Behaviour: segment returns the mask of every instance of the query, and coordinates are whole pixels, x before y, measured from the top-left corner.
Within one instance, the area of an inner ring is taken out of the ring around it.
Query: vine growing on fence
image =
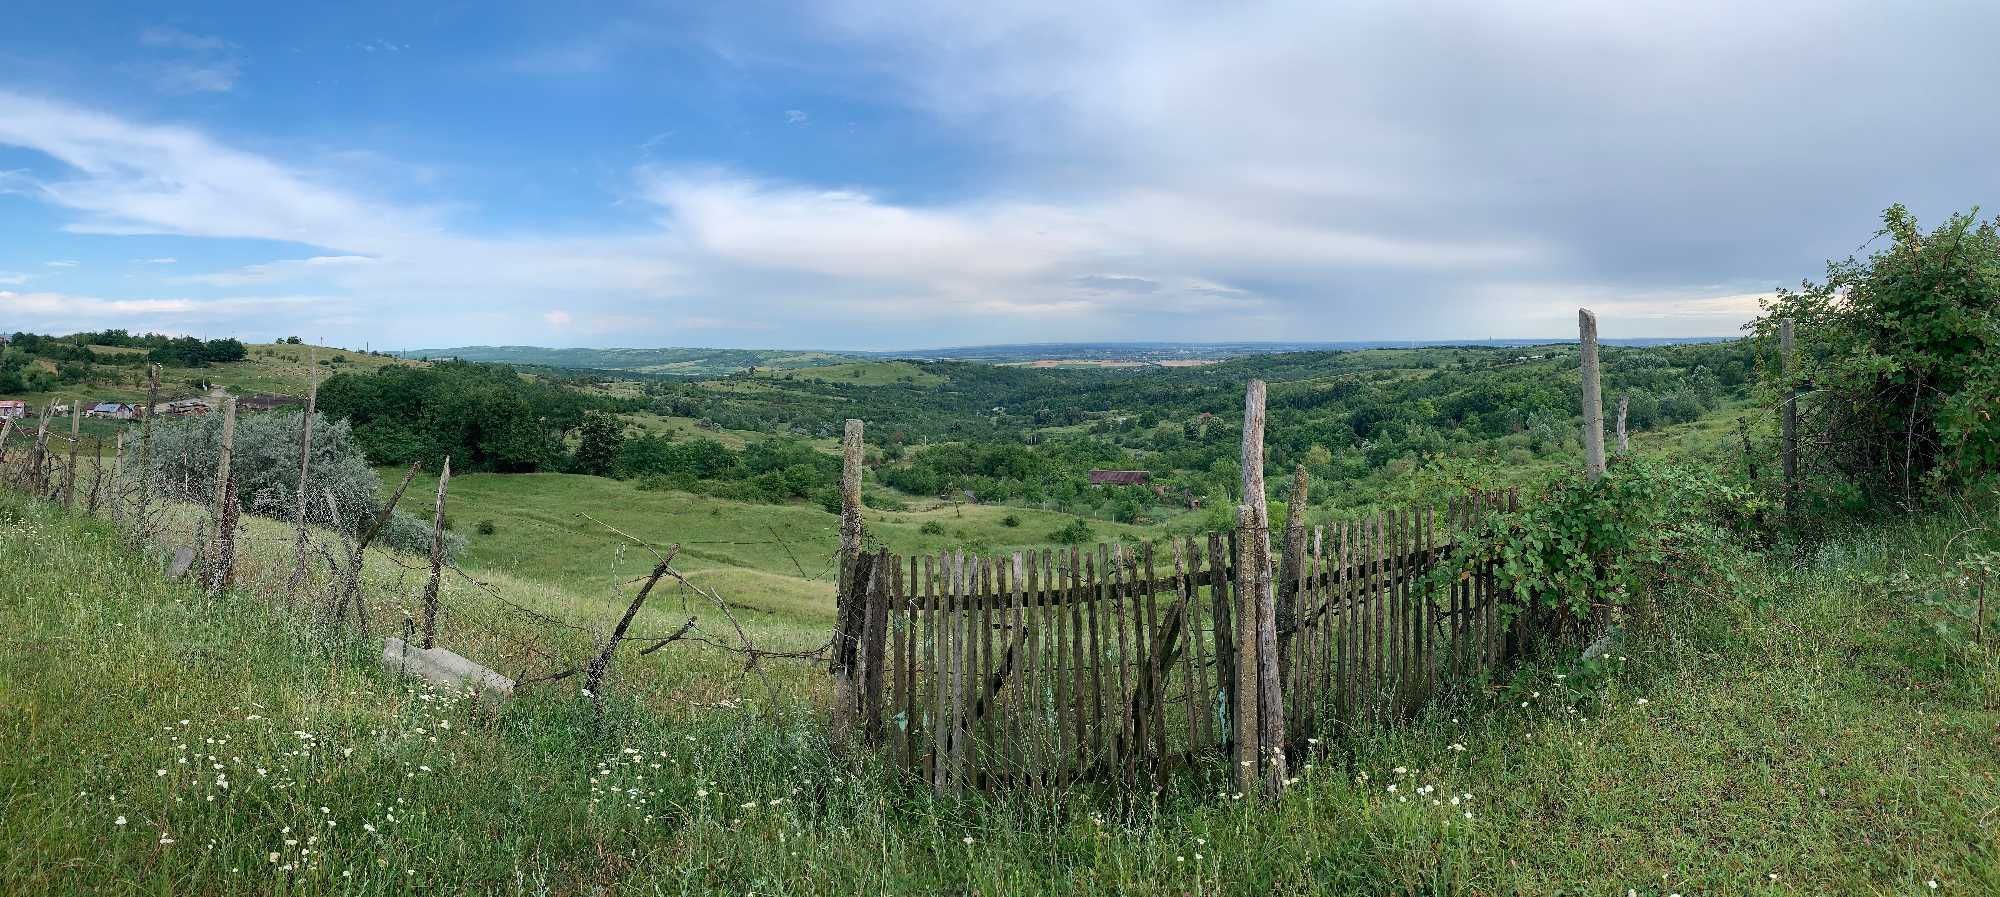
[[[1714,468],[1691,462],[1629,457],[1618,459],[1596,483],[1573,477],[1560,477],[1518,511],[1490,513],[1473,523],[1468,538],[1459,540],[1455,555],[1430,574],[1440,582],[1467,575],[1480,564],[1491,565],[1503,590],[1511,596],[1505,611],[1509,620],[1523,613],[1552,614],[1557,627],[1581,624],[1599,608],[1631,605],[1668,580],[1702,581],[1711,592],[1717,585],[1734,585],[1732,568],[1709,560],[1741,543],[1763,501],[1750,488],[1730,482]]]

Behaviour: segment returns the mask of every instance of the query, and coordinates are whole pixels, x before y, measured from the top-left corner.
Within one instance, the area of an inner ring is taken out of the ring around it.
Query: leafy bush
[[[946,530],[940,522],[934,520],[925,522],[919,529],[920,534],[928,536],[941,536],[945,535]]]
[[[1778,292],[1752,326],[1766,348],[1774,348],[1782,319],[1793,319],[1799,351],[1794,372],[1765,393],[1775,410],[1797,389],[1800,444],[1813,447],[1801,456],[1802,468],[1820,478],[1820,496],[1849,492],[1868,499],[1892,495],[1908,505],[1927,488],[1949,492],[2000,473],[2000,220],[1979,221],[1971,214],[1956,214],[1927,234],[1903,205],[1885,210],[1879,237],[1888,237],[1891,245],[1865,259],[1830,263],[1825,281]]]
[[[1480,563],[1494,563],[1503,593],[1509,595],[1508,616],[1528,613],[1557,631],[1577,631],[1591,620],[1594,607],[1631,605],[1666,581],[1695,582],[1717,592],[1734,579],[1736,566],[1714,563],[1743,544],[1762,505],[1747,487],[1731,484],[1715,469],[1693,462],[1633,456],[1618,459],[1595,484],[1565,471],[1542,493],[1515,512],[1489,514],[1459,549],[1458,563],[1441,565],[1429,574],[1438,586]]]
[[[1078,518],[1050,533],[1048,538],[1057,544],[1070,545],[1079,545],[1088,543],[1094,540],[1096,536],[1094,529],[1085,520]]]
[[[483,519],[476,524],[475,530],[478,534],[488,536],[496,534],[497,527],[494,521],[490,519]]]
[[[1015,528],[1021,526],[1021,521],[1017,514],[1009,513],[1000,521],[1004,527]]]

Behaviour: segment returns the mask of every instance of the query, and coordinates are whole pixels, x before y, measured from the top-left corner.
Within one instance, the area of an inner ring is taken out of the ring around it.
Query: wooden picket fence
[[[1210,533],[1160,544],[1049,548],[990,558],[955,552],[904,558],[884,552],[862,557],[852,581],[863,616],[857,645],[862,736],[895,765],[939,790],[1037,788],[1092,781],[1128,788],[1161,786],[1178,771],[1216,767],[1230,755],[1242,596],[1236,585],[1236,533]],[[1315,745],[1351,725],[1394,720],[1414,711],[1439,690],[1507,663],[1518,640],[1503,630],[1500,591],[1490,566],[1466,570],[1441,587],[1425,578],[1477,514],[1515,506],[1512,494],[1472,496],[1445,509],[1391,512],[1315,530],[1278,596],[1290,609],[1278,642],[1289,757],[1302,763]]]

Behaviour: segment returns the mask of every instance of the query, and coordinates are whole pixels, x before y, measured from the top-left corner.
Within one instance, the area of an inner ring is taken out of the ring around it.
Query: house
[[[125,403],[103,402],[95,405],[84,412],[85,416],[92,417],[105,417],[123,420],[134,418],[138,410],[132,405]]]
[[[1146,485],[1150,479],[1150,472],[1142,470],[1094,470],[1089,471],[1089,484],[1093,486],[1118,485]]]
[[[207,401],[196,399],[184,399],[165,403],[155,408],[156,413],[175,415],[200,415],[207,414],[211,409]]]
[[[0,400],[0,419],[7,419],[12,418],[17,419],[26,417],[28,412],[27,402],[19,400]]]
[[[276,394],[257,394],[237,399],[237,407],[239,411],[265,411],[272,410],[282,407],[301,404],[301,400],[292,396]]]

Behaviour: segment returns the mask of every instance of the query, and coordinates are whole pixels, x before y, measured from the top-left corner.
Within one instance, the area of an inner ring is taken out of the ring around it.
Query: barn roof
[[[1150,472],[1142,470],[1090,470],[1089,475],[1089,484],[1094,485],[1135,485],[1148,483],[1150,476]]]

